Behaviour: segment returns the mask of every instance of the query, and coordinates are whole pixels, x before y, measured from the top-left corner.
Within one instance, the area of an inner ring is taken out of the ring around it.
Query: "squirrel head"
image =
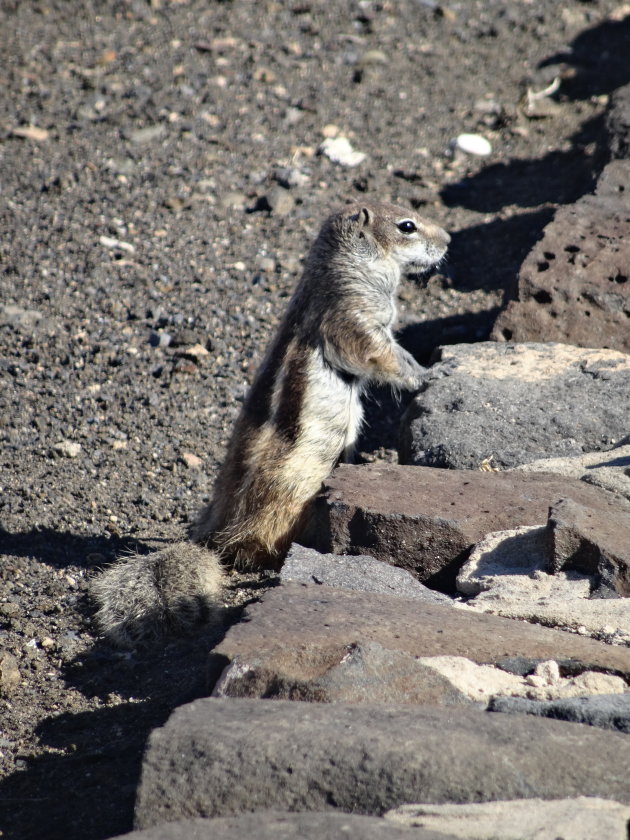
[[[367,260],[380,259],[392,259],[404,270],[423,271],[435,265],[444,257],[450,237],[444,230],[434,223],[410,210],[395,205],[367,202],[347,209],[338,215],[344,247],[351,249],[358,256]]]

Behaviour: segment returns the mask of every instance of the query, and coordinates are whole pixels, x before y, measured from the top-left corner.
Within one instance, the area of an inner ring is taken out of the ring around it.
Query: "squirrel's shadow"
[[[144,554],[169,541],[163,539],[152,539],[148,542],[130,537],[119,537],[112,535],[81,535],[49,528],[36,528],[26,532],[12,533],[0,528],[0,551],[4,554],[20,557],[33,557],[41,562],[59,569],[72,565],[82,566],[88,568],[111,562],[119,556],[131,553]]]

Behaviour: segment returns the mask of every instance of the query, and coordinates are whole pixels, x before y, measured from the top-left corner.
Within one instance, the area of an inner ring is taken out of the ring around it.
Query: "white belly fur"
[[[296,442],[295,459],[304,460],[313,465],[319,462],[319,482],[325,479],[341,455],[354,446],[361,427],[363,412],[360,398],[362,389],[360,382],[348,383],[326,364],[318,351],[313,351],[308,367],[307,382],[302,405],[300,433]]]

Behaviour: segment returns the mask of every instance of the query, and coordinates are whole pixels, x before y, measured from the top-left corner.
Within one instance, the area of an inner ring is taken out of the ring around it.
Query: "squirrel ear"
[[[350,218],[353,223],[356,223],[357,228],[360,230],[366,227],[368,227],[371,222],[371,213],[366,207],[362,207],[357,213],[353,214]]]
[[[359,212],[358,217],[359,222],[362,227],[366,227],[370,224],[371,220],[371,214],[369,210],[364,206]]]

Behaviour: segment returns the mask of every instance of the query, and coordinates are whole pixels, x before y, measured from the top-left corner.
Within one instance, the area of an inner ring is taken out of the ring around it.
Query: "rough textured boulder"
[[[630,213],[628,205],[630,190],[630,160],[618,160],[608,165],[601,178],[595,195],[585,196],[572,205],[560,207],[521,267],[518,282],[518,300],[509,302],[497,319],[491,335],[496,341],[560,341],[584,347],[606,347],[630,352]]]
[[[630,444],[626,443],[604,452],[592,452],[581,455],[564,458],[544,458],[513,468],[520,471],[535,472],[552,472],[570,477],[577,478],[623,496],[630,501]]]
[[[391,596],[292,584],[269,590],[260,601],[247,607],[244,621],[232,627],[214,651],[213,669],[225,668],[216,689],[222,696],[367,702],[426,702],[455,703],[461,699],[445,675],[441,675],[427,662],[430,657],[464,657],[475,663],[497,665],[512,670],[511,662],[521,660],[524,675],[533,670],[536,662],[555,660],[563,674],[575,675],[592,670],[622,675],[630,683],[630,651],[625,647],[613,646],[565,632],[464,609],[430,604]]]
[[[427,829],[417,829],[412,833],[404,826],[396,826],[392,820],[360,815],[330,812],[287,813],[263,810],[231,817],[208,819],[199,818],[162,824],[121,836],[115,840],[253,840],[340,840],[440,840],[456,840],[455,836]]]
[[[494,714],[463,707],[457,711],[427,706],[309,704],[280,701],[202,699],[177,709],[165,725],[151,733],[145,755],[136,805],[136,824],[138,828],[195,816],[223,816],[264,808],[296,811],[337,809],[363,814],[379,815],[406,802],[460,803],[525,798],[561,798],[581,795],[606,797],[630,804],[627,769],[630,764],[630,740],[625,735],[543,718]]]
[[[551,507],[549,519],[550,553],[549,564],[552,571],[573,569],[598,576],[608,590],[621,596],[630,597],[630,511],[623,509],[611,499],[605,499],[599,504],[586,507],[571,499],[562,499]]]
[[[410,404],[403,418],[399,456],[401,463],[440,467],[478,469],[485,463],[501,468],[514,467],[541,458],[579,455],[611,447],[627,434],[630,411],[630,356],[615,350],[596,350],[573,347],[563,344],[503,344],[485,343],[440,348],[440,359],[426,372],[421,390]],[[630,322],[626,317],[626,335],[630,336]]]
[[[567,698],[542,701],[512,697],[498,697],[491,700],[489,708],[493,711],[520,714],[528,714],[581,723],[630,734],[630,694],[617,694]]]
[[[280,578],[283,583],[303,583],[323,585],[346,589],[366,591],[418,599],[434,603],[450,603],[451,599],[446,595],[430,589],[422,584],[408,572],[368,556],[325,554],[295,543],[291,548],[280,572]]]
[[[316,502],[313,529],[319,551],[341,554],[365,554],[402,567],[430,586],[448,591],[454,589],[456,575],[473,545],[490,532],[526,525],[546,524],[550,505],[562,498],[571,498],[587,507],[601,503],[601,498],[610,498],[607,492],[579,481],[555,475],[513,472],[493,473],[477,471],[447,470],[383,464],[341,465],[325,483],[323,495]],[[630,508],[630,504],[621,498],[618,503]]]
[[[625,805],[614,801],[588,797],[579,797],[574,799],[552,800],[524,800],[458,805],[405,805],[386,814],[386,818],[396,824],[415,828],[434,829],[445,833],[451,831],[462,840],[564,840],[593,840],[600,837],[609,840],[627,840],[630,823],[630,809]]]

